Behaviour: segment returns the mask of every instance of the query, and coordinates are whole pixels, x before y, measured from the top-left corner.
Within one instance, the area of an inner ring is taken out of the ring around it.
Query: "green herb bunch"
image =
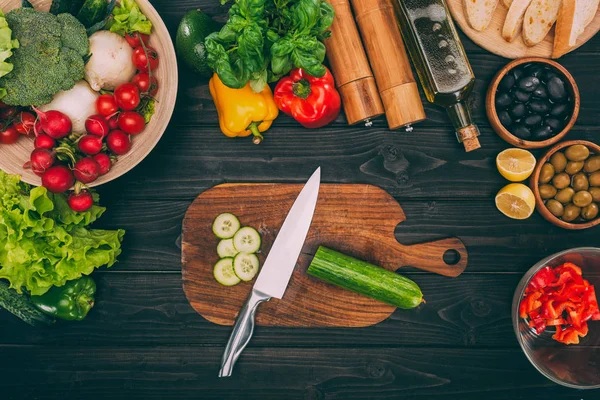
[[[229,19],[222,29],[207,36],[205,42],[208,66],[216,72],[223,83],[232,88],[243,88],[249,81],[254,92],[260,92],[267,83],[276,81],[296,67],[302,68],[311,75],[321,77],[326,73],[323,64],[326,51],[322,41],[331,35],[329,29],[333,21],[334,9],[326,0],[235,0],[229,11]]]

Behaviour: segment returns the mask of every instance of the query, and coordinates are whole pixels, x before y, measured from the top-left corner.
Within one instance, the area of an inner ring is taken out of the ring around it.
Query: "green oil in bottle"
[[[478,139],[479,131],[472,119],[469,107],[466,103],[466,99],[473,89],[475,78],[464,49],[461,43],[446,4],[444,0],[392,0],[399,22],[404,41],[418,75],[428,101],[445,108],[456,130],[458,141],[464,144],[466,151],[474,150],[480,147]]]

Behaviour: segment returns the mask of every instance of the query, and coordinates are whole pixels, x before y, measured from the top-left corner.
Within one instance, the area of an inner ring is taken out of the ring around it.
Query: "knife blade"
[[[219,377],[231,376],[234,365],[251,338],[254,327],[254,318],[256,310],[259,304],[269,300],[273,297],[281,299],[287,287],[309,230],[317,202],[320,184],[320,166],[315,171],[304,186],[288,213],[274,242],[250,294],[239,314],[223,355]]]

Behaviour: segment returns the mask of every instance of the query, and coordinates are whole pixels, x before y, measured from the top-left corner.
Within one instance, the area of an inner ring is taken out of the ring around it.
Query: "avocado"
[[[199,10],[190,10],[183,17],[179,25],[176,36],[176,49],[179,56],[186,64],[203,77],[208,78],[212,77],[212,71],[207,64],[204,42],[205,37],[211,33],[220,29],[220,25],[206,14]]]

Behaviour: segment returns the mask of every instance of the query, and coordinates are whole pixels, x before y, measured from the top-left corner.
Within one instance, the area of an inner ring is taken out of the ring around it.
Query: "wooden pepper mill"
[[[369,124],[370,119],[382,115],[384,110],[374,78],[362,44],[348,0],[328,0],[335,10],[335,16],[331,28],[332,36],[324,41],[327,49],[327,54],[337,87],[340,93],[346,117],[350,125],[365,121]]]
[[[390,0],[351,0],[359,30],[374,73],[378,89],[384,106],[389,128],[394,129],[406,126],[408,131],[409,125],[421,121],[426,118],[423,106],[401,35],[393,6]]]

